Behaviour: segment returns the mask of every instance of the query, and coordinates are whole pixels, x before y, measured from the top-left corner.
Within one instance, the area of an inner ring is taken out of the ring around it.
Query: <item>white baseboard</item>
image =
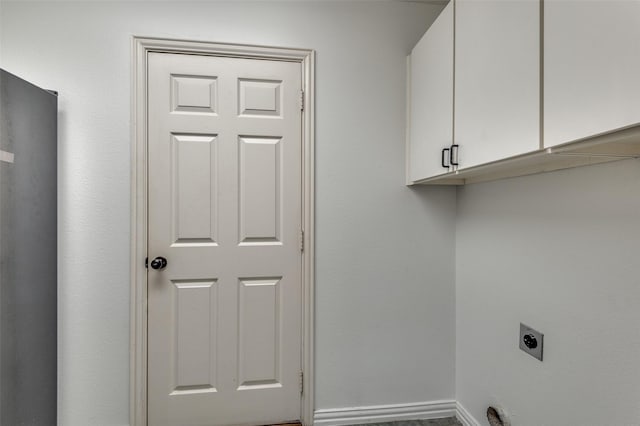
[[[436,401],[402,404],[327,409],[316,410],[314,414],[314,425],[339,426],[404,420],[429,419],[452,417],[457,415],[457,408],[455,400]]]
[[[456,416],[459,421],[465,426],[482,426],[459,402],[456,402]]]

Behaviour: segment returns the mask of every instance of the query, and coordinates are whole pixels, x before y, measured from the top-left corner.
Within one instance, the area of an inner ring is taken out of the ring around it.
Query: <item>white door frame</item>
[[[244,58],[278,60],[301,63],[303,75],[304,105],[302,129],[302,185],[304,246],[302,272],[303,297],[302,304],[303,337],[302,364],[304,378],[301,411],[301,420],[305,426],[313,425],[314,399],[314,191],[314,73],[315,51],[307,49],[296,49],[139,37],[133,36],[132,106],[131,209],[131,323],[130,358],[130,422],[132,426],[147,426],[147,272],[145,265],[147,250],[147,127],[148,118],[147,103],[147,59],[150,52],[182,53]]]

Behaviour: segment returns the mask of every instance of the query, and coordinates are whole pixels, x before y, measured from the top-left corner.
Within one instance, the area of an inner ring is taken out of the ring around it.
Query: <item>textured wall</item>
[[[316,407],[321,408],[428,401],[454,398],[454,190],[449,188],[424,188],[416,190],[404,187],[405,57],[442,7],[427,4],[395,2],[157,2],[2,2],[1,42],[2,66],[42,86],[60,90],[60,342],[60,424],[65,426],[118,425],[128,424],[129,347],[130,137],[130,44],[132,35],[313,48],[317,50],[317,356]]]
[[[503,406],[516,426],[640,425],[640,369],[637,364],[640,357],[640,266],[640,163],[637,159],[619,162],[465,187],[458,192],[456,283],[457,343],[456,384],[458,401],[478,420],[486,424],[485,410],[490,403]],[[544,333],[544,359],[542,363],[518,349],[518,330],[520,321]]]

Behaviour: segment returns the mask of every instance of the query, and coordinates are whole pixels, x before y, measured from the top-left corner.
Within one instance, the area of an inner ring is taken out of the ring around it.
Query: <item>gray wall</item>
[[[130,147],[131,35],[135,35],[310,48],[317,49],[317,177],[317,279],[316,406],[320,409],[454,399],[454,250],[455,190],[448,188],[409,189],[404,186],[404,157],[405,57],[443,6],[398,2],[121,2],[62,2],[2,2],[1,43],[3,66],[42,85],[60,90],[60,364],[60,424],[65,426],[118,425],[128,424],[129,342]]]
[[[0,150],[14,154],[14,163],[0,161],[0,424],[4,426],[49,426],[56,423],[57,359],[56,337],[57,333],[57,194],[56,190],[57,114],[57,100],[55,96],[0,69]]]
[[[503,406],[516,426],[635,425],[640,423],[640,263],[640,159],[619,162],[464,187],[458,193],[456,284],[457,336],[456,388],[458,401],[479,421],[486,425],[485,409],[491,404]],[[542,363],[518,349],[518,329],[520,321],[544,333],[544,359]]]

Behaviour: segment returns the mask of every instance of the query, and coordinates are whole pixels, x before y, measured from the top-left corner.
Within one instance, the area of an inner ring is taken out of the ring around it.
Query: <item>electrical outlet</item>
[[[544,334],[521,323],[520,324],[519,348],[525,352],[541,361],[543,360],[543,342]]]

